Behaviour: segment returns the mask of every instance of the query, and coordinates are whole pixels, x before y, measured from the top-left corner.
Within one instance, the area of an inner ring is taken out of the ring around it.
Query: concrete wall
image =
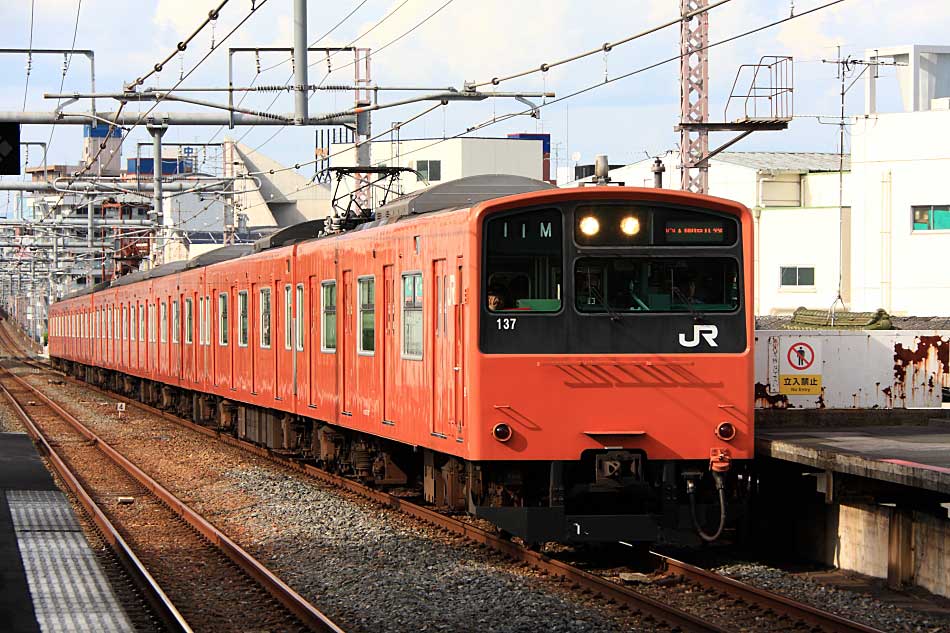
[[[896,330],[888,331],[869,331],[759,330],[755,338],[755,359],[756,407],[762,409],[866,409],[941,408],[941,383],[950,371],[947,353],[950,346],[950,332],[933,330],[927,331]],[[795,374],[795,370],[783,369],[788,348],[801,340],[814,349],[814,366],[801,373],[821,377],[821,393],[809,395],[781,394],[782,374]]]
[[[871,310],[881,307],[895,314],[928,315],[950,314],[950,273],[945,263],[950,247],[950,230],[912,231],[912,205],[931,205],[950,204],[950,143],[950,111],[929,111],[873,115],[856,119],[852,131],[852,175],[854,183],[851,262],[853,278],[852,310]]]
[[[950,526],[948,521],[915,512],[913,516],[913,535],[914,551],[913,566],[915,583],[936,594],[950,597]]]
[[[840,505],[831,506],[827,517],[829,525],[826,547],[827,556],[823,562],[845,570],[853,571],[877,578],[888,578],[889,508]]]

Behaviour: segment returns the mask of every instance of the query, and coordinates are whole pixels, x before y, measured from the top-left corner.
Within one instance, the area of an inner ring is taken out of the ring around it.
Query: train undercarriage
[[[689,546],[727,536],[732,541],[740,537],[755,483],[747,464],[732,464],[728,471],[714,472],[707,461],[652,461],[640,452],[625,450],[586,451],[578,461],[473,462],[280,411],[258,407],[109,370],[54,358],[53,365],[68,375],[288,456],[375,486],[415,490],[430,504],[453,511],[470,513],[529,543],[663,542]]]

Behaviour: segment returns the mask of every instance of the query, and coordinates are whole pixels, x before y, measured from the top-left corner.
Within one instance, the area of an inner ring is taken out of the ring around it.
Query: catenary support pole
[[[295,125],[304,125],[308,118],[308,58],[307,51],[308,47],[307,38],[307,0],[293,0],[294,39],[293,44],[293,52],[295,91]]]

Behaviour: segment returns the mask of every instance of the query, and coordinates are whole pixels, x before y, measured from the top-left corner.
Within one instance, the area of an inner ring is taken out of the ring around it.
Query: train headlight
[[[494,426],[492,433],[495,439],[504,443],[511,439],[513,432],[510,426],[505,423],[499,423]]]
[[[592,216],[587,216],[582,218],[579,224],[580,232],[587,236],[591,237],[597,234],[600,229],[600,224],[596,217]]]
[[[639,219],[633,216],[627,216],[620,222],[620,228],[623,233],[628,236],[634,236],[640,232],[640,223]]]
[[[718,438],[725,441],[730,441],[736,437],[736,430],[733,424],[729,422],[721,422],[716,428],[715,433]]]

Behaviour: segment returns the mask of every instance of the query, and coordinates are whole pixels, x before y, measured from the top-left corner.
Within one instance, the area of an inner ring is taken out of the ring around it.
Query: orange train
[[[531,179],[484,175],[434,186],[381,207],[374,220],[328,236],[322,220],[279,231],[252,246],[229,246],[196,258],[129,275],[58,301],[50,309],[50,356],[59,367],[80,377],[264,445],[383,486],[420,485],[428,501],[483,517],[528,541],[692,541],[715,538],[736,515],[748,490],[747,466],[753,455],[752,219],[746,207],[727,200],[666,190],[616,187],[557,189]]]

